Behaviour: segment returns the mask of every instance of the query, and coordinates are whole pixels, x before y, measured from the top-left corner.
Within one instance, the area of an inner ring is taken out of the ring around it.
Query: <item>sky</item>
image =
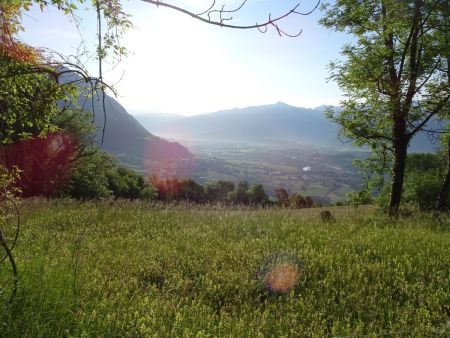
[[[133,115],[148,113],[171,113],[189,116],[238,107],[269,104],[281,101],[295,106],[311,108],[326,104],[338,104],[342,94],[335,83],[327,81],[329,74],[327,63],[338,58],[341,47],[350,40],[349,36],[327,30],[319,25],[318,20],[324,14],[318,10],[308,16],[292,16],[280,23],[281,27],[292,34],[302,29],[302,34],[298,38],[280,37],[273,28],[264,34],[256,30],[235,30],[209,25],[167,8],[159,7],[137,0],[123,1],[125,12],[130,14],[134,27],[127,32],[122,41],[130,54],[115,66],[109,61],[105,66],[105,80],[114,86],[118,94],[117,100]],[[98,75],[95,61],[90,57],[94,49],[93,45],[96,38],[95,13],[82,8],[78,11],[79,27],[69,18],[54,8],[46,9],[43,14],[36,6],[22,18],[25,31],[20,38],[34,47],[47,47],[66,55],[77,54],[82,37],[91,53],[80,55],[93,75]],[[266,20],[270,12],[273,17],[291,10],[299,1],[282,0],[248,0],[244,8],[234,15],[234,24],[251,24]],[[166,0],[199,13],[210,6],[211,2],[207,0]],[[303,0],[297,10],[308,12],[315,4],[314,0]],[[232,8],[237,0],[220,2]]]

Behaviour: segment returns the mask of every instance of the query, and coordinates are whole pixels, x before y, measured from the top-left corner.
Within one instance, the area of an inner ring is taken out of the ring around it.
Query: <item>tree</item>
[[[69,180],[63,190],[62,194],[68,196],[79,199],[89,199],[106,197],[111,196],[113,192],[110,187],[109,175],[114,171],[116,164],[108,154],[99,151],[99,152],[84,157],[79,160],[76,167],[72,172]]]
[[[248,194],[249,186],[247,182],[246,181],[242,181],[235,185],[234,191],[230,192],[228,195],[228,200],[229,200],[234,204],[239,205],[237,204],[242,204],[247,205],[249,202],[249,198]]]
[[[262,205],[266,204],[269,200],[269,198],[265,191],[263,186],[260,184],[256,184],[258,185],[252,185],[248,191],[248,193],[249,203],[255,205]]]
[[[205,23],[221,27],[236,29],[257,29],[264,34],[271,27],[275,29],[277,33],[281,36],[295,37],[299,36],[302,32],[301,30],[295,33],[289,33],[280,26],[280,22],[290,16],[296,15],[299,16],[303,16],[311,14],[320,5],[320,0],[316,1],[314,5],[311,9],[305,12],[300,12],[299,10],[300,2],[296,5],[282,14],[274,18],[269,14],[268,18],[259,23],[247,25],[245,24],[241,25],[232,23],[234,14],[243,8],[247,2],[247,0],[243,0],[235,7],[229,10],[225,5],[217,6],[216,1],[212,0],[209,7],[199,13],[182,8],[176,5],[159,0],[141,0],[150,4],[167,8],[174,10],[192,17]]]
[[[133,170],[125,167],[118,166],[113,170],[107,171],[108,186],[114,196],[127,199],[140,199],[138,198],[149,199],[154,193],[154,188],[152,194],[152,186],[144,177]]]
[[[311,208],[314,207],[315,203],[312,197],[308,196],[305,197],[306,206],[307,208]]]
[[[357,38],[357,44],[349,44],[343,47],[342,52],[345,60],[331,63],[331,79],[335,80],[346,95],[341,112],[329,112],[329,117],[341,126],[341,134],[359,145],[367,145],[375,152],[386,150],[392,154],[391,172],[392,180],[389,207],[390,214],[397,214],[401,199],[408,145],[413,136],[426,126],[429,120],[436,116],[449,104],[450,90],[445,78],[447,67],[445,61],[449,54],[450,45],[443,43],[449,28],[442,19],[448,16],[448,9],[443,4],[447,1],[424,0],[407,1],[381,0],[337,0],[334,5],[325,7],[326,13],[321,23],[326,27],[352,34]]]
[[[289,204],[289,195],[285,189],[280,187],[276,189],[275,192],[279,206],[287,207]]]
[[[436,210],[440,211],[444,211],[448,207],[450,192],[450,135],[447,134],[442,140],[444,152],[447,159],[447,167],[445,175],[436,199]],[[450,80],[450,73],[449,78]]]
[[[421,210],[433,210],[436,206],[436,199],[440,190],[443,177],[445,173],[446,161],[444,154],[442,151],[436,153],[414,153],[409,155],[407,160],[405,172],[405,180],[402,193],[402,205],[412,205]],[[388,209],[388,186],[386,186],[381,192],[377,199],[377,203],[382,210]]]
[[[224,181],[220,180],[217,182],[212,184],[208,184],[205,189],[205,198],[207,202],[227,202],[228,200],[228,194],[234,190],[235,189],[235,185],[233,182],[229,181]]]
[[[290,196],[290,203],[291,207],[296,208],[305,208],[307,207],[307,203],[304,197],[301,195],[297,193],[295,193]]]
[[[43,137],[48,133],[57,131],[57,127],[54,121],[55,117],[59,114],[62,108],[58,106],[57,101],[69,100],[69,95],[74,94],[74,88],[69,85],[59,85],[50,74],[33,72],[34,64],[27,63],[0,54],[0,144],[10,144],[33,137]]]
[[[363,205],[371,204],[373,202],[373,198],[371,192],[366,189],[362,189],[358,191],[354,191],[347,194],[347,198],[350,204],[356,207]]]
[[[182,181],[180,187],[179,195],[182,199],[190,202],[194,202],[198,203],[203,202],[204,198],[204,188],[196,182],[193,180],[189,178]]]

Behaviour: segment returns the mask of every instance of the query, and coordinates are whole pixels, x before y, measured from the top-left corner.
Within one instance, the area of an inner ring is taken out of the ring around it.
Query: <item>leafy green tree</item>
[[[158,193],[156,189],[153,185],[149,184],[148,184],[140,191],[139,198],[140,200],[149,201],[156,200],[158,196]]]
[[[310,196],[306,196],[305,198],[306,206],[307,208],[311,208],[315,206],[315,203],[312,197]]]
[[[208,184],[205,189],[205,197],[206,201],[211,202],[227,202],[228,200],[228,194],[234,190],[235,189],[235,185],[233,182],[229,181],[223,181],[219,180],[218,182],[212,184]]]
[[[431,210],[436,208],[436,203],[440,190],[443,179],[446,166],[446,159],[443,152],[441,150],[439,153],[411,154],[408,158],[406,168],[406,176],[404,189],[405,199],[405,203],[411,203],[417,205],[420,210]],[[446,199],[448,196],[448,191],[447,193]]]
[[[372,192],[367,189],[361,189],[361,190],[348,193],[347,195],[347,199],[348,199],[350,204],[356,207],[363,205],[371,204],[373,202],[373,198],[371,193]]]
[[[440,188],[437,196],[436,205],[436,209],[439,211],[443,211],[449,207],[450,185],[450,135],[446,133],[442,139],[443,156],[447,158],[446,172]],[[449,82],[450,80],[450,73],[449,75]]]
[[[391,165],[391,187],[389,207],[390,214],[396,214],[400,205],[409,140],[418,132],[449,103],[450,89],[445,79],[446,63],[450,46],[444,42],[448,31],[448,7],[442,5],[447,1],[423,0],[408,1],[386,0],[338,0],[332,5],[325,6],[326,13],[321,22],[325,27],[349,33],[355,36],[357,43],[345,45],[342,50],[344,61],[331,62],[331,79],[335,80],[346,95],[346,99],[342,102],[343,111],[329,111],[329,117],[341,126],[341,134],[352,140],[358,145],[366,145],[376,152],[386,148],[392,155],[393,161]]]
[[[96,141],[96,126],[92,122],[92,114],[83,111],[74,105],[71,105],[71,109],[64,109],[58,114],[55,117],[52,121],[53,124],[57,126],[58,130],[62,131],[66,134],[77,140],[76,149],[77,154],[73,161],[77,160],[80,158],[94,154],[99,151],[99,147]]]
[[[404,187],[404,202],[407,204],[414,204],[421,210],[430,210],[434,209],[436,205],[436,201],[441,185],[441,178],[434,169],[422,172],[407,172]]]
[[[405,180],[403,187],[403,194],[402,205],[412,205],[417,207],[421,210],[433,210],[436,206],[436,199],[439,194],[446,166],[445,157],[440,153],[414,153],[409,155],[406,163]],[[382,210],[388,209],[388,196],[389,190],[387,185],[381,192],[377,199],[377,203]],[[447,194],[446,198],[450,197]]]
[[[48,73],[37,73],[32,71],[33,65],[29,64],[10,58],[6,56],[0,55],[0,144],[10,144],[15,142],[33,137],[44,137],[47,133],[56,131],[58,129],[55,123],[56,116],[61,112],[61,108],[56,103],[60,100],[68,100],[68,94],[74,94],[74,88],[69,85],[60,85]]]
[[[248,195],[249,203],[255,205],[265,205],[269,200],[269,198],[265,191],[263,186],[260,184],[256,184],[258,185],[252,185],[248,191]]]
[[[62,193],[64,195],[79,199],[89,199],[106,197],[110,196],[114,193],[110,188],[109,176],[114,172],[116,164],[110,155],[100,151],[98,152],[81,158],[78,162],[76,167],[72,172],[71,177]]]
[[[144,177],[133,170],[128,168],[123,167],[119,167],[114,170],[108,172],[108,185],[112,192],[115,197],[130,199],[137,199],[142,197],[142,193],[145,189],[145,198],[148,198],[148,189],[150,185]]]
[[[246,181],[242,181],[235,185],[234,191],[233,191],[228,194],[228,200],[234,204],[242,204],[247,205],[249,202],[249,198],[248,194],[249,186],[247,182]]]
[[[192,202],[200,203],[204,201],[204,190],[203,186],[202,186],[193,180],[189,178],[182,181],[181,182],[180,188],[179,195],[181,199]]]

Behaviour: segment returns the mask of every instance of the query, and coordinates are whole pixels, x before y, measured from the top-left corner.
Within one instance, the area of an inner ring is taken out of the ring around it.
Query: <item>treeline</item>
[[[187,202],[201,204],[219,203],[228,205],[273,206],[300,208],[309,208],[321,205],[314,201],[312,197],[295,194],[289,195],[285,189],[281,188],[276,189],[276,199],[270,199],[264,188],[261,184],[250,185],[247,181],[236,182],[220,180],[203,186],[190,178],[160,178],[153,176],[147,178],[131,169],[119,166],[115,160],[108,154],[100,152],[91,155],[81,160],[65,186],[58,195],[80,199],[90,199],[111,197],[116,198],[151,200],[166,202]]]
[[[232,205],[248,205],[271,206],[289,207],[298,208],[307,208],[320,206],[320,203],[316,202],[309,196],[304,197],[298,194],[293,194],[289,196],[285,189],[281,188],[277,189],[276,194],[276,199],[270,199],[263,186],[260,184],[249,185],[246,181],[235,182],[222,180],[203,186],[191,179],[182,179],[172,178],[160,179],[154,176],[150,178],[150,182],[155,188],[158,200],[167,202],[176,201],[185,201],[199,203],[220,203]]]

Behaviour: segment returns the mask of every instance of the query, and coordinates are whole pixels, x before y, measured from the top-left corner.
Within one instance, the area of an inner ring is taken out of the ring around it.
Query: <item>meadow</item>
[[[20,276],[18,291],[13,301],[9,303],[12,276],[10,267],[4,263],[0,267],[0,337],[331,337],[390,336],[395,337],[450,336],[450,217],[417,213],[397,219],[389,218],[370,208],[329,207],[335,218],[335,222],[323,222],[319,216],[320,209],[301,210],[263,209],[232,209],[215,206],[164,205],[124,201],[80,202],[69,200],[35,200],[20,201],[22,222],[19,240],[14,250]],[[268,285],[268,274],[279,265],[292,267],[284,277],[293,279],[293,286],[283,292]]]

